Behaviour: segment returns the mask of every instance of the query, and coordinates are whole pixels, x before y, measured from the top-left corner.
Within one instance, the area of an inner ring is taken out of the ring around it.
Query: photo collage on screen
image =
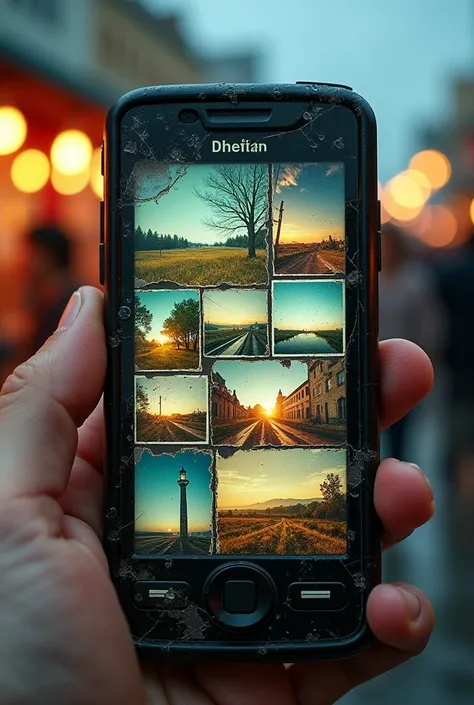
[[[344,164],[323,162],[310,164],[149,165],[136,172],[135,241],[135,553],[143,556],[208,554],[245,555],[344,555],[347,545],[346,494],[345,263],[345,209]]]

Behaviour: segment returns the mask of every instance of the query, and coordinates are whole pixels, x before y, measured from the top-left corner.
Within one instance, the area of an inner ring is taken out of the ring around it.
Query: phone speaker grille
[[[232,123],[240,122],[249,124],[256,123],[265,122],[269,120],[272,114],[272,109],[237,109],[208,109],[207,114],[210,121],[216,123],[218,122],[222,124],[227,122]]]

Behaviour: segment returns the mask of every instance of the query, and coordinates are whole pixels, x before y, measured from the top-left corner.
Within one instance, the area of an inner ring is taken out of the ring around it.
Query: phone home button
[[[268,573],[259,567],[244,562],[236,562],[221,566],[209,576],[204,589],[204,599],[206,606],[216,620],[226,627],[237,628],[246,628],[254,626],[264,620],[272,611],[275,601],[276,590],[273,582]]]

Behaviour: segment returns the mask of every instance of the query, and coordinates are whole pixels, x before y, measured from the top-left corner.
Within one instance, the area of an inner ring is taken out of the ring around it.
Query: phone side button
[[[347,603],[347,591],[345,585],[341,583],[308,583],[298,582],[290,585],[288,592],[288,604],[291,609],[297,611],[335,611],[343,609]]]
[[[99,243],[99,280],[101,285],[104,285],[105,281],[105,256],[104,243]]]
[[[102,199],[99,204],[99,208],[100,208],[99,212],[100,218],[99,217],[100,238],[100,243],[104,243],[105,240],[104,235],[104,202]]]
[[[133,597],[135,605],[141,609],[169,609],[184,609],[189,605],[190,599],[190,587],[188,583],[179,581],[169,582],[144,582],[141,581],[134,584],[134,593]]]
[[[381,202],[379,199],[377,202],[377,239],[376,243],[377,253],[377,263],[379,273],[382,269],[382,244],[381,240],[382,240],[381,234],[382,226],[382,207]]]

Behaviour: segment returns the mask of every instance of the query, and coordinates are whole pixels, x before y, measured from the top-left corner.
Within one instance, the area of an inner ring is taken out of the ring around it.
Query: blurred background
[[[106,108],[125,91],[139,86],[168,83],[326,81],[351,85],[373,105],[379,122],[379,190],[384,224],[380,306],[381,338],[406,337],[420,344],[434,359],[437,385],[427,401],[383,437],[383,452],[417,463],[427,471],[437,496],[436,518],[385,557],[385,578],[415,582],[430,594],[439,618],[433,641],[421,657],[343,699],[344,703],[460,705],[474,702],[474,613],[471,598],[474,588],[474,378],[470,356],[474,350],[474,325],[470,323],[474,301],[474,5],[472,0],[398,0],[382,3],[371,0],[295,0],[291,1],[166,0],[0,0],[0,379],[44,341],[57,324],[64,304],[78,283],[98,284],[99,203],[102,193],[99,151]]]

